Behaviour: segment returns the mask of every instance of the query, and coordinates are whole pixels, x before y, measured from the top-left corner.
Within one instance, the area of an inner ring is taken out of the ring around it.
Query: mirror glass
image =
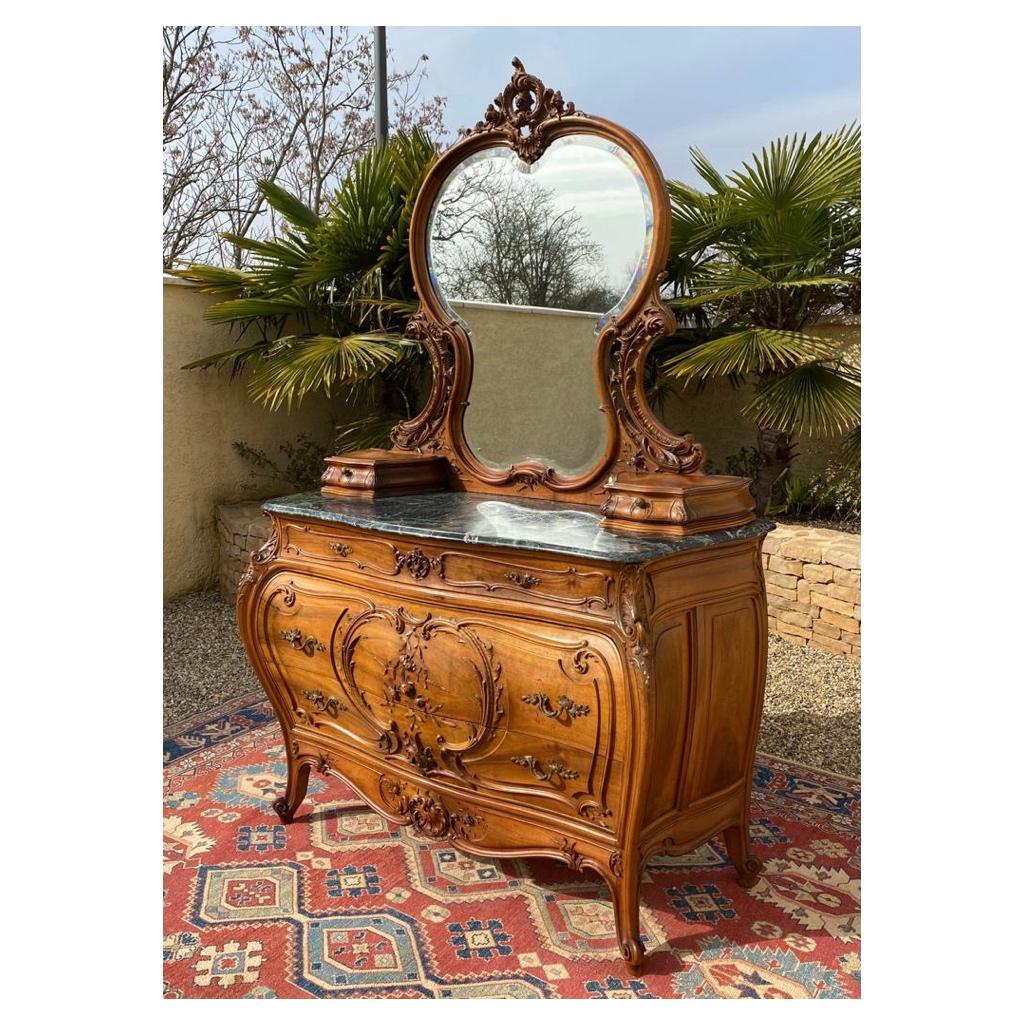
[[[651,240],[652,208],[647,187],[632,158],[618,146],[595,137],[576,135],[556,140],[534,165],[525,164],[510,149],[494,148],[474,154],[456,168],[440,190],[430,218],[428,259],[434,287],[450,314],[467,328],[473,347],[473,379],[464,421],[465,438],[479,460],[492,469],[506,469],[518,461],[537,460],[563,475],[580,475],[596,463],[607,444],[607,428],[600,406],[594,364],[596,336],[606,321],[625,305],[645,273]]]

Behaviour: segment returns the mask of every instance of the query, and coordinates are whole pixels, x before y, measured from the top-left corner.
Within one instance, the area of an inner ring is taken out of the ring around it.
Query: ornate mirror
[[[527,461],[545,463],[561,476],[581,475],[598,462],[608,444],[608,426],[601,411],[600,368],[593,367],[599,330],[621,310],[642,277],[651,248],[651,197],[632,158],[619,145],[583,134],[558,138],[534,164],[525,163],[510,148],[492,147],[467,156],[449,175],[433,204],[427,235],[430,280],[448,315],[465,329],[473,348],[474,370],[463,426],[468,447],[489,469],[500,470]]]
[[[324,476],[325,495],[397,493],[441,487],[602,505],[606,523],[631,529],[687,531],[737,525],[754,518],[747,480],[702,474],[703,451],[690,435],[674,435],[655,418],[643,392],[643,362],[653,342],[676,328],[673,316],[660,297],[660,285],[670,240],[669,202],[660,168],[642,142],[621,126],[578,110],[513,59],[514,76],[475,127],[436,161],[417,195],[410,228],[410,260],[420,305],[405,334],[425,346],[433,367],[431,391],[421,412],[393,431],[394,450],[333,457]]]

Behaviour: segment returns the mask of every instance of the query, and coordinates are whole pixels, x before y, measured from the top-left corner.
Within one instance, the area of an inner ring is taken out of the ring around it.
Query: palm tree
[[[416,307],[408,255],[408,233],[413,205],[423,179],[437,157],[437,148],[419,128],[409,133],[395,133],[383,147],[374,148],[355,163],[320,216],[275,183],[261,182],[260,189],[285,226],[279,236],[267,241],[225,234],[224,238],[250,255],[243,269],[195,264],[174,273],[201,286],[204,292],[224,297],[205,312],[208,321],[235,326],[242,344],[191,363],[186,369],[231,366],[232,376],[251,366],[248,390],[252,398],[273,409],[300,403],[305,395],[317,390],[329,396],[339,391],[352,403],[377,381],[383,383],[378,412],[353,423],[344,431],[342,447],[361,447],[383,443],[393,423],[412,414],[417,386],[426,365],[421,349],[402,338],[406,320]]]
[[[859,424],[859,367],[844,347],[814,331],[817,324],[859,314],[860,280],[860,128],[851,124],[825,136],[781,138],[725,179],[698,149],[690,150],[694,166],[710,190],[705,192],[679,182],[668,182],[673,218],[669,303],[679,314],[680,328],[673,341],[656,352],[653,374],[700,384],[723,377],[736,384],[750,377],[755,383],[754,396],[743,410],[757,425],[755,497],[762,512],[779,496],[795,457],[795,437],[830,435],[849,431]]]

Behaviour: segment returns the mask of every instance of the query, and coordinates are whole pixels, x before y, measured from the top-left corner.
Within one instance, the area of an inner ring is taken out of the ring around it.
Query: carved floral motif
[[[567,837],[563,837],[560,848],[560,852],[570,869],[577,871],[582,871],[583,867],[583,858],[577,849],[575,841],[570,841]]]
[[[461,755],[485,740],[502,714],[501,665],[495,660],[493,648],[466,625],[427,615],[420,619],[401,608],[394,610],[374,607],[355,619],[341,641],[334,661],[344,682],[343,689],[351,694],[357,709],[378,731],[378,746],[385,754],[402,756],[422,774],[434,773],[442,766],[461,773]],[[436,700],[428,660],[444,674],[452,667],[449,650],[468,662],[459,666],[459,671],[468,671],[475,682],[478,719],[470,721],[449,717],[443,702]],[[387,651],[371,670],[379,681],[374,685],[375,699],[366,698],[366,683],[356,683],[355,653],[361,641],[373,636],[378,644],[383,640],[382,625],[391,635]],[[431,645],[439,637],[447,638],[438,652],[431,655]],[[400,638],[394,647],[394,635]]]
[[[271,561],[276,557],[280,541],[278,530],[275,523],[266,542],[258,549],[251,554],[249,564],[239,579],[236,601],[240,602],[245,593],[254,582],[259,574],[259,569]]]
[[[585,117],[572,102],[564,101],[561,93],[546,87],[540,79],[526,72],[523,63],[516,56],[512,61],[514,72],[511,81],[487,108],[481,121],[464,134],[497,133],[505,137],[520,159],[529,164],[536,162],[549,145],[549,130],[552,123],[569,116]]]
[[[649,578],[641,566],[631,566],[623,571],[620,583],[617,611],[618,625],[628,645],[629,657],[645,687],[649,688],[651,684],[650,609],[652,603]]]
[[[468,840],[478,838],[484,829],[484,817],[463,811],[449,811],[439,794],[429,791],[423,792],[412,790],[403,783],[389,776],[382,776],[380,786],[382,796],[395,815],[409,824],[415,832],[426,837],[436,839],[449,837]]]
[[[404,554],[396,548],[395,553],[396,568],[400,571],[403,567],[413,578],[418,580],[423,579],[428,575],[432,569],[439,571],[441,570],[440,560],[436,558],[432,559],[425,555],[421,549],[415,548]]]

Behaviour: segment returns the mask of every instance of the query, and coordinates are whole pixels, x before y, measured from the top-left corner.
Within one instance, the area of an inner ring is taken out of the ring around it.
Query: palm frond
[[[408,348],[401,344],[402,338],[379,333],[367,333],[342,336],[318,335],[280,338],[271,348],[265,361],[258,366],[249,382],[248,389],[252,398],[263,403],[272,410],[299,404],[305,395],[316,390],[329,396],[341,385],[365,381],[406,356]]]
[[[176,277],[201,285],[200,291],[207,294],[232,294],[252,286],[255,278],[248,271],[235,268],[201,264],[192,264],[186,267],[166,272]]]
[[[293,227],[303,232],[308,232],[320,225],[320,219],[317,214],[298,198],[277,184],[267,180],[260,180],[257,185],[270,207],[280,214]]]
[[[845,367],[831,367],[818,362],[795,367],[766,382],[743,411],[762,427],[810,436],[831,436],[852,429],[860,420],[860,387],[855,375]]]
[[[712,377],[778,371],[826,356],[834,346],[834,341],[797,332],[751,327],[703,343],[666,361],[663,371],[672,378],[703,380]]]
[[[341,453],[368,448],[388,447],[390,443],[390,433],[400,420],[395,414],[375,413],[349,422],[340,428],[336,434],[334,443],[335,453]]]
[[[230,363],[231,367],[231,378],[237,376],[248,361],[264,356],[267,351],[267,345],[262,341],[251,345],[238,347],[207,356],[184,365],[181,369],[199,369],[214,368],[218,369]]]
[[[804,205],[828,203],[860,194],[860,128],[854,122],[824,136],[819,132],[808,143],[806,134],[798,139],[796,135],[775,140],[749,163],[743,162],[744,171],[730,174],[730,182],[747,211],[751,213],[770,214]]]
[[[226,300],[210,306],[204,313],[204,319],[214,323],[231,323],[269,317],[285,316],[303,312],[308,304],[302,295],[281,295],[273,298],[247,297]]]

